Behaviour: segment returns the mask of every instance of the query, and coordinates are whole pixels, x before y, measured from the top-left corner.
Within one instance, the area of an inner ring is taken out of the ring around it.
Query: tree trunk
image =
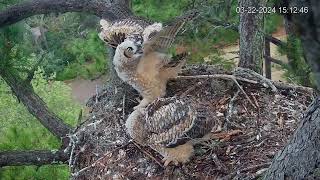
[[[247,68],[253,70],[258,73],[262,74],[263,57],[264,41],[264,28],[263,30],[264,24],[264,17],[262,13],[252,13],[244,12],[240,14],[240,24],[239,28],[240,40],[240,56],[239,67]],[[239,7],[249,11],[253,7],[258,8],[265,5],[265,0],[239,0]]]

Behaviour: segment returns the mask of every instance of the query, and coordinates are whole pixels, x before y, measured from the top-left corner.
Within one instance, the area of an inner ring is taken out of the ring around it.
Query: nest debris
[[[147,147],[142,147],[131,141],[124,129],[124,123],[127,117],[138,102],[133,101],[138,97],[138,93],[132,93],[123,100],[118,107],[109,107],[101,96],[99,102],[94,103],[92,111],[85,122],[80,125],[71,136],[71,142],[69,148],[71,152],[70,167],[73,179],[192,179],[254,179],[260,177],[269,166],[276,153],[286,144],[296,128],[306,109],[313,99],[313,91],[309,88],[274,82],[250,75],[243,70],[235,72],[227,72],[212,66],[192,66],[183,71],[183,76],[194,77],[198,76],[200,78],[179,78],[168,83],[167,96],[191,96],[200,100],[208,102],[215,113],[215,117],[221,124],[217,131],[212,133],[212,139],[196,146],[196,154],[189,163],[176,167],[172,166],[163,168],[160,155]],[[211,78],[200,77],[199,75],[213,75],[221,74],[238,77],[237,81],[219,77]],[[270,82],[277,88],[270,87]],[[247,77],[249,81],[240,80]],[[238,82],[241,88],[235,83]]]

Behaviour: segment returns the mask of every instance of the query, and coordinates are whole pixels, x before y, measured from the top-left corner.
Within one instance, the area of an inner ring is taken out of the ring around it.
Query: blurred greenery
[[[58,149],[60,146],[60,142],[46,129],[40,124],[38,120],[31,115],[23,104],[18,102],[17,98],[13,96],[10,89],[3,80],[0,80],[0,128],[0,151],[7,150],[15,150]],[[81,106],[74,102],[71,97],[71,91],[70,87],[59,81],[54,81],[54,75],[50,76],[48,80],[45,76],[43,69],[39,69],[35,74],[32,85],[36,93],[45,100],[50,110],[54,112],[68,124],[74,126],[75,126]],[[68,169],[66,165],[54,165],[50,166],[44,166],[38,167],[34,166],[8,167],[0,168],[0,179],[42,179],[46,177],[45,179],[68,179],[69,175]]]
[[[36,92],[41,96],[51,109],[70,125],[74,125],[81,107],[71,99],[70,88],[63,83],[63,81],[79,77],[87,79],[91,79],[107,72],[108,60],[104,43],[98,37],[99,25],[99,18],[82,13],[66,13],[62,14],[53,14],[34,16],[13,25],[0,29],[0,69],[9,69],[18,76],[26,79],[32,69],[37,69],[32,84]],[[132,8],[135,13],[157,22],[170,22],[177,16],[188,10],[195,8],[201,10],[202,15],[187,25],[179,35],[173,50],[187,50],[191,52],[191,57],[188,63],[199,63],[214,64],[230,70],[235,66],[235,61],[222,58],[222,47],[237,44],[240,35],[229,27],[213,24],[213,20],[234,25],[239,24],[239,16],[236,12],[237,0],[180,0],[176,1],[166,0],[132,0]],[[0,150],[58,149],[60,142],[47,131],[26,109],[12,94],[10,89],[1,78],[0,81]],[[39,167],[33,166],[7,167],[0,169],[0,179],[69,179],[68,167],[64,165],[48,165]],[[294,60],[291,67],[287,67],[287,77],[298,83],[303,83],[303,77],[309,70],[304,61],[300,40],[292,38],[290,48],[281,48],[282,53],[293,52]],[[272,14],[265,16],[265,33],[270,34],[276,31],[283,21],[280,15]],[[22,0],[2,0],[0,5],[1,10]],[[35,30],[43,31],[43,36],[35,37]],[[310,78],[312,83],[312,74]]]
[[[288,65],[282,68],[285,68],[285,76],[288,80],[290,82],[302,85],[304,86],[315,87],[315,83],[311,68],[306,62],[303,51],[302,47],[301,40],[293,35],[289,36],[288,36],[287,40],[286,45],[285,47],[278,47],[278,51],[282,54],[284,55],[289,54],[288,59]]]

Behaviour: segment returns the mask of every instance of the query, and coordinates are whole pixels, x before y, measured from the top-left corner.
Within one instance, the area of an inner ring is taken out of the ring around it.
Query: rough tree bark
[[[265,175],[264,179],[300,179],[315,178],[316,174],[319,179],[320,157],[320,101],[319,96],[308,109],[299,127],[288,144],[282,151],[278,153],[269,169]],[[290,7],[308,8],[308,12],[292,15],[292,20],[301,37],[304,50],[307,59],[313,70],[317,84],[318,90],[320,86],[320,21],[319,23],[320,14],[318,10],[320,7],[320,2],[317,0],[293,0],[289,3]]]
[[[240,56],[239,67],[247,68],[255,71],[260,74],[262,74],[262,67],[263,63],[262,58],[263,58],[264,40],[263,28],[264,26],[264,15],[261,13],[254,13],[244,12],[240,14],[240,24],[239,28],[240,40]],[[242,9],[252,11],[253,6],[257,9],[260,7],[265,6],[266,2],[265,0],[239,0],[239,7]]]
[[[58,151],[50,150],[52,151],[46,150],[36,150],[32,151],[16,151],[0,152],[0,167],[5,166],[10,166],[31,165],[36,165],[38,166],[46,164],[55,164],[68,162],[67,161],[69,157],[68,154],[63,151],[63,150]]]

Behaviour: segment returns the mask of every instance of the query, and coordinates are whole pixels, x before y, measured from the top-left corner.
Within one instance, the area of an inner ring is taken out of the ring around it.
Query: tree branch
[[[30,85],[24,82],[21,78],[7,70],[2,69],[0,72],[0,75],[11,88],[13,92],[17,97],[25,106],[31,114],[37,118],[43,126],[47,128],[51,133],[60,138],[64,140],[69,140],[66,136],[70,131],[70,127],[68,125],[64,124],[62,120],[55,114],[49,110],[45,102],[35,93]],[[64,145],[68,144],[64,141]]]
[[[34,0],[32,1],[26,1],[12,6],[5,10],[0,13],[0,27],[12,24],[29,17],[35,15],[53,13],[78,12],[85,12],[96,15],[99,17],[110,20],[110,21],[132,15],[132,13],[126,5],[123,4],[127,3],[123,0],[114,0],[116,1],[108,0]]]
[[[268,56],[264,56],[264,58],[266,58],[270,61],[276,64],[283,66],[287,66],[288,64],[280,60],[272,58],[273,57]]]
[[[40,165],[51,164],[66,163],[68,159],[68,154],[66,153],[62,150],[57,151],[43,150],[36,150],[32,151],[10,151],[0,152],[0,167],[5,166],[10,166],[31,165]]]

